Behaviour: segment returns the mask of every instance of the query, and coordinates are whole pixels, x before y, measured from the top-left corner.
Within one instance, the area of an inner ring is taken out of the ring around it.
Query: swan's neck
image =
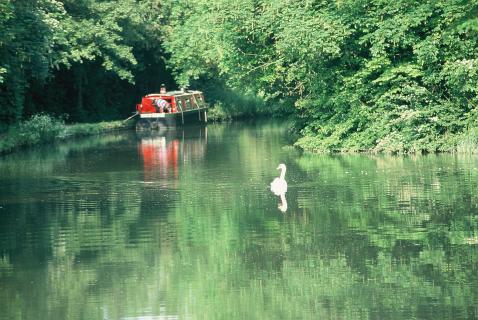
[[[286,168],[282,167],[281,170],[280,179],[284,179],[285,178]]]

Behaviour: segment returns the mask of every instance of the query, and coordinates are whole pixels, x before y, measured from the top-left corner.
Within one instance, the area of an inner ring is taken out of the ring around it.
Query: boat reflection
[[[137,133],[140,139],[138,147],[140,156],[143,160],[144,174],[144,182],[153,181],[159,178],[178,178],[181,163],[198,160],[204,158],[207,142],[207,127],[203,126],[193,127],[183,128],[161,132],[153,132],[155,131]]]

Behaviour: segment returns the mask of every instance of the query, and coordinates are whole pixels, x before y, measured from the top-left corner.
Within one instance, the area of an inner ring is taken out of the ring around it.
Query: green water
[[[55,146],[43,147],[0,158],[0,319],[402,319],[477,319],[478,313],[478,157],[449,155],[404,157],[355,155],[305,155],[285,146],[291,141],[282,123],[212,125],[164,135],[141,135],[131,132],[85,139]],[[287,206],[269,190],[269,184],[280,173],[276,168],[281,161],[287,165]]]

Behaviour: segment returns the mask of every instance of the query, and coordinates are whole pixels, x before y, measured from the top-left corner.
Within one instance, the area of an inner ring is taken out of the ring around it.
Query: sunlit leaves
[[[67,54],[67,60],[65,64],[70,65],[71,62],[80,62],[99,59],[103,60],[102,66],[107,70],[115,72],[120,78],[133,82],[132,68],[137,62],[132,53],[132,48],[129,43],[130,39],[126,38],[124,32],[125,27],[137,25],[141,22],[141,13],[136,6],[135,1],[124,1],[119,4],[111,1],[109,2],[74,4],[85,10],[79,17],[75,16],[68,16],[65,20],[64,24],[65,32],[65,50]],[[70,9],[75,13],[74,5],[70,3]],[[77,19],[85,15],[89,18],[83,19]]]
[[[476,59],[465,59],[454,61],[447,62],[444,66],[442,74],[448,86],[454,91],[460,94],[467,93],[471,93],[475,94],[478,93],[478,58]]]

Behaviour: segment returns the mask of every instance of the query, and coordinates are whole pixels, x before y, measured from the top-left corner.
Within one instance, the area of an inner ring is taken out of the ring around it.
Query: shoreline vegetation
[[[336,140],[336,144],[332,145],[328,139],[322,139],[316,136],[305,136],[299,137],[294,146],[305,151],[316,153],[350,153],[389,154],[397,155],[416,154],[444,153],[457,154],[478,154],[478,128],[472,128],[465,131],[454,134],[449,134],[433,138],[427,137],[426,139],[414,141],[404,141],[396,138],[393,134],[382,141],[369,148],[359,148],[352,139]]]
[[[38,114],[25,121],[10,127],[8,131],[0,135],[0,156],[15,152],[35,145],[51,143],[68,140],[73,138],[91,136],[119,130],[130,130],[134,129],[135,120],[123,121],[125,120],[110,121],[106,121],[95,123],[89,123],[67,124],[61,119],[44,114]],[[445,140],[441,141],[440,148],[432,152],[428,152],[424,149],[419,147],[411,147],[405,150],[403,146],[394,148],[387,144],[381,149],[376,148],[367,150],[361,150],[352,148],[335,150],[325,149],[313,149],[303,148],[298,145],[307,138],[302,137],[293,146],[307,152],[336,154],[341,153],[345,154],[350,153],[376,154],[380,153],[389,154],[414,154],[435,153],[478,154],[478,129],[468,129],[464,134],[452,136]],[[218,102],[210,110],[208,117],[211,123],[218,122],[239,121],[245,118],[250,118],[250,109],[246,112],[235,108],[233,112],[223,105],[222,103]],[[265,113],[259,114],[255,113],[257,118],[266,117],[271,115]]]
[[[67,124],[61,119],[55,118],[45,114],[38,114],[25,121],[21,122],[17,125],[12,126],[4,133],[0,135],[0,155],[4,155],[10,153],[29,147],[40,144],[52,143],[58,141],[63,141],[72,138],[90,136],[120,130],[132,128],[131,122],[118,121],[114,121],[94,123],[72,124]]]
[[[40,113],[33,116],[29,119],[10,126],[7,130],[0,134],[0,156],[10,153],[18,151],[31,146],[62,141],[72,138],[90,136],[120,130],[133,129],[135,122],[134,118],[127,121],[123,120],[104,121],[89,123],[78,123],[66,124],[63,119],[48,114]],[[214,105],[208,110],[208,120],[211,122],[225,122],[251,118],[259,118],[271,116],[271,112],[261,105],[263,102],[255,97],[245,96],[223,92],[218,99],[216,96]]]
[[[15,125],[11,125],[6,131],[0,134],[0,156],[18,151],[34,145],[52,143],[59,141],[64,141],[73,138],[91,136],[114,131],[132,129],[134,129],[135,119],[126,120],[105,121],[93,123],[84,123],[66,124],[64,120],[47,114],[37,114],[26,120]],[[247,118],[254,114],[257,117],[265,116],[257,112],[255,107],[250,107],[245,108],[243,104],[237,104],[232,108],[226,108],[222,102],[216,102],[213,108],[209,108],[208,119],[212,122],[225,122],[237,119]]]

